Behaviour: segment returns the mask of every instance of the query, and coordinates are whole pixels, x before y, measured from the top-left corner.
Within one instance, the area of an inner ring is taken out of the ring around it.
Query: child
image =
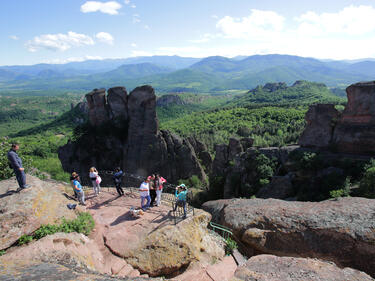
[[[150,205],[150,199],[151,201],[149,190],[149,178],[146,178],[142,183],[139,188],[141,199],[141,207],[144,211],[148,209],[149,209]],[[145,205],[144,202],[146,199],[147,201],[147,203]]]

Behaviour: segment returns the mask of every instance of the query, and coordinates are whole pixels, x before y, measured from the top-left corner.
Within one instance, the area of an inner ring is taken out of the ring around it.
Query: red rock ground
[[[134,218],[130,212],[131,207],[140,208],[140,201],[139,194],[135,188],[131,193],[129,189],[125,189],[125,196],[118,197],[117,192],[112,188],[102,188],[102,192],[96,198],[93,194],[91,190],[87,191],[86,209],[92,214],[96,223],[95,229],[90,236],[99,246],[104,258],[103,271],[112,273],[114,275],[135,277],[140,275],[139,271],[135,269],[122,258],[120,258],[126,251],[130,250],[149,233],[159,228],[169,224],[173,225],[174,221],[172,216],[169,212],[171,209],[171,203],[162,201],[161,206],[152,208],[138,218]],[[197,263],[191,264],[184,273],[172,279],[186,281],[190,280],[199,281],[221,281],[228,280],[232,277],[237,266],[233,258],[230,256],[211,265],[206,265]]]

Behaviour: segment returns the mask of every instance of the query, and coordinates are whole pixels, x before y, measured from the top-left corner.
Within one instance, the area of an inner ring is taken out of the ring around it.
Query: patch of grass
[[[76,219],[70,220],[63,219],[62,223],[58,225],[50,225],[52,224],[43,225],[31,235],[22,235],[18,241],[18,245],[23,245],[28,243],[34,240],[38,240],[48,235],[51,235],[58,232],[71,233],[73,232],[82,233],[86,235],[89,235],[95,226],[95,223],[91,215],[92,214],[81,212]]]
[[[238,248],[237,242],[231,238],[229,236],[225,241],[226,245],[225,246],[225,251],[226,255],[230,255],[232,254],[234,250]]]

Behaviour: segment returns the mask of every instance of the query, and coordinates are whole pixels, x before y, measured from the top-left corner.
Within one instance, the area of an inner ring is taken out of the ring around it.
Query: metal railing
[[[233,232],[228,228],[224,226],[220,225],[216,223],[210,222],[209,224],[209,228],[213,231],[217,233],[225,240],[228,238],[232,238],[233,236]]]

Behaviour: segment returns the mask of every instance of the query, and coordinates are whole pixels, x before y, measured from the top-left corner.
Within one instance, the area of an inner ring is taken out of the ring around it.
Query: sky
[[[375,58],[375,1],[361,0],[317,0],[313,1],[281,0],[129,0],[103,1],[68,0],[0,0],[0,65],[27,65],[41,63],[62,63],[92,59],[122,58],[139,56],[162,55],[177,55],[187,57],[205,57],[219,55],[229,57],[262,54],[285,54],[324,59],[346,59]]]

